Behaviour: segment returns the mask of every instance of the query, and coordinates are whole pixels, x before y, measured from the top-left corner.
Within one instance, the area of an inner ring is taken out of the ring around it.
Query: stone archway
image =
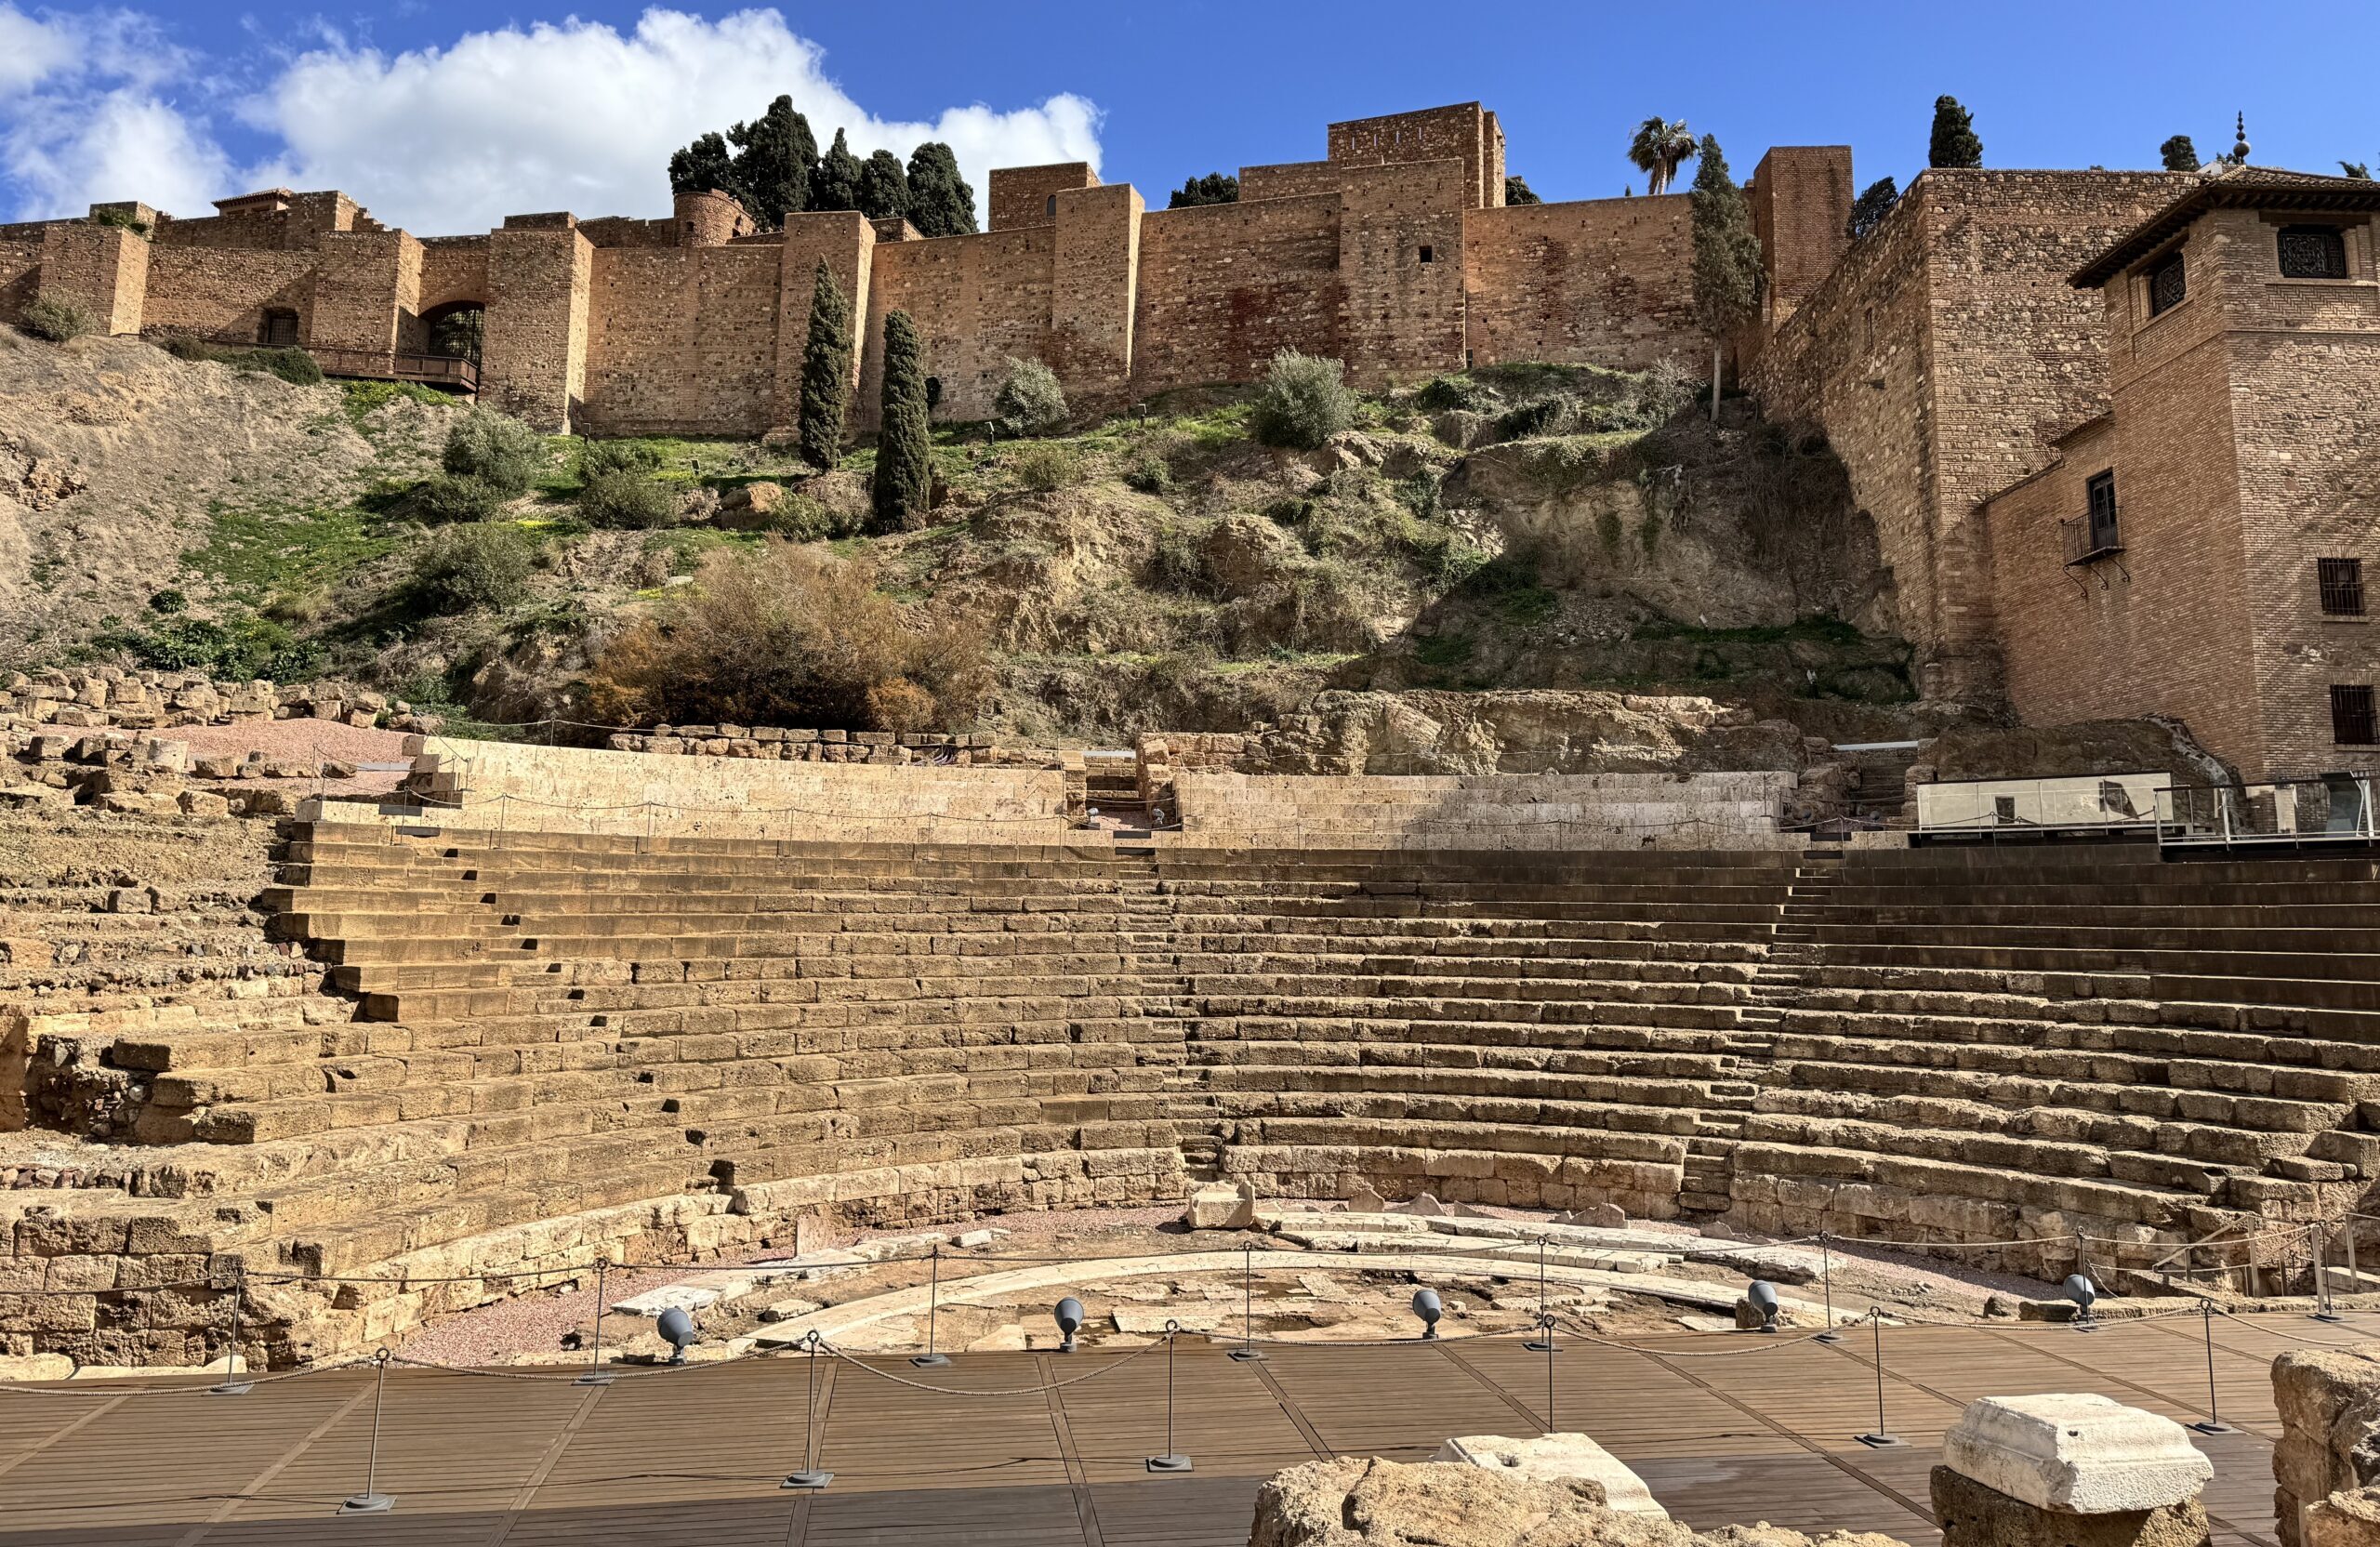
[[[473,298],[446,302],[422,312],[420,322],[427,353],[468,360],[475,369],[481,364],[485,314],[484,303]]]

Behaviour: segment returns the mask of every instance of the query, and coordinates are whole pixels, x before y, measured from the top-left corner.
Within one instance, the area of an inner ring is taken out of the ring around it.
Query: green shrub
[[[786,496],[779,509],[769,516],[761,529],[796,542],[826,541],[857,536],[866,525],[866,512],[847,510],[840,512],[812,496],[796,493]]]
[[[104,206],[92,210],[89,218],[94,225],[127,230],[137,235],[149,236],[152,228],[149,222],[141,219],[130,208]]]
[[[185,361],[219,363],[236,371],[271,375],[297,385],[318,385],[325,378],[319,365],[310,352],[298,348],[273,348],[225,345],[185,336],[174,336],[164,339],[161,346],[169,353]]]
[[[476,478],[508,498],[526,492],[535,478],[542,459],[543,444],[536,433],[521,421],[481,409],[470,413],[450,430],[443,450],[442,465],[449,475]]]
[[[220,621],[181,615],[160,622],[152,630],[104,633],[94,641],[104,647],[125,649],[143,667],[170,671],[202,671],[218,680],[250,680],[260,677],[290,681],[315,675],[320,669],[322,651],[311,641],[298,641],[287,628],[244,612]]]
[[[1560,433],[1568,424],[1578,406],[1574,400],[1563,394],[1546,394],[1505,411],[1495,420],[1498,438],[1509,440]]]
[[[644,530],[668,525],[677,518],[678,499],[670,489],[641,470],[617,469],[598,472],[588,480],[578,497],[579,510],[591,526]]]
[[[187,611],[187,595],[177,588],[164,588],[152,593],[147,603],[151,610],[161,615],[175,615]]]
[[[1035,443],[1019,447],[1011,456],[1011,466],[1020,483],[1031,491],[1049,492],[1068,486],[1078,480],[1082,471],[1080,459],[1072,448],[1054,443]]]
[[[1428,411],[1474,410],[1486,406],[1491,400],[1490,394],[1482,385],[1467,377],[1451,376],[1435,378],[1421,389],[1415,399],[1419,406]]]
[[[20,325],[25,332],[52,342],[62,342],[93,330],[93,322],[84,311],[71,304],[48,298],[38,298],[28,304],[23,311]]]
[[[1152,451],[1143,450],[1134,456],[1123,470],[1122,481],[1131,489],[1147,495],[1163,495],[1174,486],[1170,468],[1165,458]]]
[[[467,474],[441,473],[422,483],[413,500],[414,510],[421,520],[433,524],[483,521],[495,514],[507,501],[506,496],[483,479]]]
[[[1148,583],[1155,588],[1181,593],[1197,594],[1207,589],[1208,581],[1196,534],[1191,530],[1170,522],[1157,530],[1148,573]]]
[[[1343,366],[1339,361],[1307,356],[1289,349],[1276,353],[1251,403],[1250,421],[1254,437],[1264,444],[1311,450],[1318,447],[1351,424],[1355,402],[1343,382]]]
[[[410,577],[410,589],[421,607],[443,616],[481,607],[503,609],[521,600],[532,564],[532,544],[515,528],[500,523],[475,522],[445,529],[434,535],[415,556]]]
[[[1046,434],[1064,428],[1069,414],[1062,387],[1053,371],[1037,360],[1009,359],[1007,376],[995,397],[994,408],[1002,429],[1012,435]]]
[[[636,440],[588,441],[580,447],[577,459],[578,473],[582,482],[590,483],[602,474],[615,472],[649,472],[660,468],[662,459],[657,450],[645,442]]]

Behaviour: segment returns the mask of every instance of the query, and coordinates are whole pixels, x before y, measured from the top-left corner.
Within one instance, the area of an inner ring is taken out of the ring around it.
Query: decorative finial
[[[2245,166],[2252,150],[2244,131],[2244,112],[2240,112],[2235,120],[2235,144],[2229,158],[2234,165]]]

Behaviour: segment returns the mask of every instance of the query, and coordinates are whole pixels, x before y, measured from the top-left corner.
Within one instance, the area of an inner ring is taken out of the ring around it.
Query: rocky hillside
[[[587,680],[607,646],[642,616],[669,616],[705,562],[744,562],[779,543],[814,542],[913,615],[979,634],[988,652],[977,725],[1030,740],[1112,742],[1145,729],[1238,730],[1322,709],[1345,721],[1407,703],[1436,726],[1507,721],[1500,745],[1541,743],[1559,702],[1519,690],[1690,691],[1836,739],[1889,739],[1938,726],[1946,711],[1911,706],[1907,647],[1890,636],[1873,533],[1823,443],[1769,425],[1732,400],[1716,426],[1672,381],[1570,369],[1508,367],[1360,402],[1355,427],[1311,454],[1258,445],[1236,394],[1185,395],[1071,434],[1018,442],[965,426],[938,433],[935,522],[914,532],[866,531],[867,449],[817,477],[773,443],[651,440],[632,449],[661,502],[624,516],[588,496],[575,440],[544,441],[530,487],[483,522],[527,556],[522,574],[460,591],[425,579],[426,556],[455,530],[425,484],[463,407],[427,390],[370,384],[299,386],[121,340],[84,338],[60,347],[0,334],[0,668],[91,661],[289,679],[337,673],[418,704],[492,722],[591,713]],[[1501,709],[1463,707],[1488,692]]]

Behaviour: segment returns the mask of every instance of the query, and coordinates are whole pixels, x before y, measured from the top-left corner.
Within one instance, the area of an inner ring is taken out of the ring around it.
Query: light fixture
[[[2078,1273],[2069,1276],[2061,1287],[2063,1294],[2080,1308],[2071,1325],[2078,1331],[2096,1331],[2097,1326],[2091,1310],[2099,1293],[2092,1280],[2083,1274]]]
[[[676,1367],[686,1363],[686,1350],[699,1341],[699,1333],[692,1318],[681,1308],[670,1307],[663,1312],[657,1320],[656,1329],[660,1336],[672,1346],[673,1352],[668,1363]]]
[[[1077,1350],[1076,1334],[1083,1324],[1085,1313],[1081,1302],[1071,1295],[1062,1299],[1054,1309],[1053,1317],[1064,1338],[1058,1352],[1070,1355]]]
[[[1438,1339],[1437,1324],[1443,1315],[1443,1303],[1435,1289],[1423,1289],[1416,1292],[1411,1302],[1411,1313],[1423,1323],[1424,1330],[1421,1337],[1425,1342]]]
[[[1779,1305],[1778,1295],[1774,1286],[1764,1280],[1754,1280],[1750,1284],[1746,1292],[1746,1299],[1762,1316],[1762,1325],[1757,1330],[1768,1334],[1775,1334],[1778,1330]]]

